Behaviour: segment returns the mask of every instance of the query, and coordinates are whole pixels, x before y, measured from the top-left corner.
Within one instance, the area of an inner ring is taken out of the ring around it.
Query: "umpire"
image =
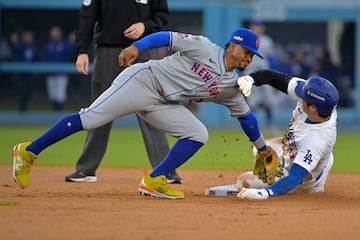
[[[76,39],[76,45],[78,52],[76,63],[76,67],[78,72],[84,75],[89,75],[89,57],[87,51],[94,39],[96,44],[91,82],[92,91],[91,96],[93,102],[100,94],[110,86],[113,80],[125,68],[118,65],[118,55],[122,50],[130,45],[135,41],[149,34],[159,31],[168,22],[169,12],[166,0],[128,0],[124,1],[114,0],[83,0],[77,32]],[[82,154],[78,159],[75,172],[65,177],[65,181],[70,182],[97,182],[96,171],[105,153],[112,125],[112,121],[102,127],[89,131],[86,138]],[[137,116],[150,162],[153,168],[159,164],[169,151],[169,145],[165,134],[152,127]],[[142,52],[136,62],[144,62],[148,60],[157,58],[156,51],[152,50]],[[168,183],[182,183],[182,178],[174,171],[167,178]]]

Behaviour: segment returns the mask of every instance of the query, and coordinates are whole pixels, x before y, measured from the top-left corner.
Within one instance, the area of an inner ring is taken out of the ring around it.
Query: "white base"
[[[219,186],[209,187],[205,189],[205,195],[208,196],[232,196],[237,195],[237,194],[239,191],[239,189],[233,184],[229,185],[225,185]]]

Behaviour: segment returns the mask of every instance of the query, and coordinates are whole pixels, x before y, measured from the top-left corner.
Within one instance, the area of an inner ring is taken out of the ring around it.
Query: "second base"
[[[223,185],[219,186],[209,187],[205,189],[205,195],[208,196],[229,196],[236,195],[239,191],[239,189],[233,184],[229,185]]]

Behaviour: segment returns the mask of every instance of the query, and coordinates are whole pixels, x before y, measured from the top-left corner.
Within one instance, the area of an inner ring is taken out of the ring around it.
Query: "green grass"
[[[240,128],[235,130],[209,130],[210,140],[201,150],[180,168],[185,169],[223,169],[246,170],[251,169],[253,158],[249,142]],[[107,151],[103,160],[100,166],[109,167],[150,168],[140,130],[136,128],[114,128],[111,133],[110,139]],[[74,166],[81,152],[86,134],[84,131],[75,134],[62,141],[55,144],[42,152],[36,164],[45,166]],[[334,149],[335,163],[332,172],[360,172],[360,161],[357,160],[352,150],[356,148],[360,138],[360,133],[344,133],[340,132]],[[41,127],[0,127],[1,144],[0,153],[0,165],[8,165],[12,164],[11,155],[14,144],[25,141],[29,138],[35,138],[42,134],[47,128]],[[169,137],[170,146],[175,142],[175,138]]]
[[[16,203],[17,202],[11,201],[4,201],[0,200],[0,206],[15,205]]]

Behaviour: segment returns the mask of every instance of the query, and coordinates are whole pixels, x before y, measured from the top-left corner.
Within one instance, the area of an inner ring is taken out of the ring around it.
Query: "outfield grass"
[[[182,166],[183,169],[233,169],[244,170],[251,169],[252,165],[252,154],[249,143],[243,132],[240,130],[210,130],[209,134],[210,136],[209,142],[189,161]],[[100,166],[111,167],[150,168],[140,130],[136,128],[114,128],[111,133],[110,140],[107,152]],[[62,141],[57,143],[43,151],[37,161],[36,165],[57,166],[74,166],[76,161],[80,154],[86,134],[84,131],[75,134]],[[334,149],[335,161],[333,172],[360,172],[360,161],[357,160],[352,150],[356,148],[355,144],[360,141],[360,133],[344,133],[340,132]],[[1,140],[0,157],[0,165],[12,165],[12,148],[16,143],[25,141],[29,138],[36,138],[47,129],[44,127],[0,127]],[[169,137],[169,141],[171,145],[175,142],[175,138]]]

